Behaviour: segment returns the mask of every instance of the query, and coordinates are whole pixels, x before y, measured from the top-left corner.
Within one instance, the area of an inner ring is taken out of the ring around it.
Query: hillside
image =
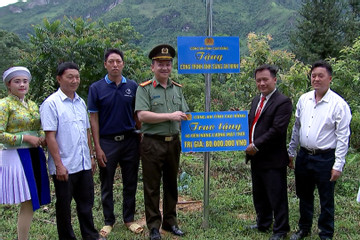
[[[122,18],[130,18],[132,24],[138,32],[142,34],[143,38],[138,44],[146,50],[155,44],[162,42],[176,43],[176,36],[191,36],[206,35],[206,19],[205,0],[169,0],[165,1],[161,0],[28,0],[27,3],[18,3],[0,8],[0,29],[15,32],[25,39],[28,33],[32,33],[32,25],[40,24],[44,16],[50,20],[62,19],[64,15],[71,17],[80,17],[97,21],[101,20],[107,23],[116,21]],[[250,32],[271,34],[273,38],[272,44],[273,48],[287,49],[288,45],[287,33],[294,25],[297,16],[296,11],[300,5],[300,0],[214,0],[213,7],[213,35],[219,35],[240,36],[241,42],[241,50],[245,49],[245,37]]]

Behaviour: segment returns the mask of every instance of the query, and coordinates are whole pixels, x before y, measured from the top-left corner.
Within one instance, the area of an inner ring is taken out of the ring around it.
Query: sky
[[[18,2],[18,0],[0,0],[0,7],[1,7],[14,3]],[[26,2],[25,0],[24,2]]]

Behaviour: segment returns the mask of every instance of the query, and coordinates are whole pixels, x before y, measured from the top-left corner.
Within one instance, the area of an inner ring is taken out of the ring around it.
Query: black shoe
[[[269,239],[270,240],[278,240],[285,239],[287,234],[285,233],[275,233],[277,234],[273,234]]]
[[[320,240],[332,240],[332,238],[328,237],[320,237]]]
[[[309,231],[303,230],[302,229],[293,234],[290,238],[290,240],[297,240],[302,239],[309,235]]]
[[[250,225],[246,227],[246,229],[255,230],[257,230],[261,232],[268,232],[269,230],[269,228],[261,227],[260,227],[256,224],[252,225]]]
[[[150,240],[161,240],[161,236],[159,230],[156,228],[152,228],[150,232]]]
[[[174,235],[179,236],[184,236],[185,234],[182,230],[181,231],[177,225],[173,225],[169,227],[164,227],[163,225],[162,229],[164,229],[166,231],[170,232]]]

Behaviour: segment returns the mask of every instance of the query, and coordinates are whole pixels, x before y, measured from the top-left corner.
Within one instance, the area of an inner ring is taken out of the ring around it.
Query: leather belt
[[[144,134],[145,137],[147,137],[159,140],[166,142],[170,142],[179,138],[179,135],[177,134],[169,136],[158,135],[150,134]]]
[[[332,148],[326,149],[308,149],[304,147],[300,147],[300,149],[307,153],[309,155],[316,155],[325,153],[329,152],[333,150],[336,150],[334,149],[330,149]]]
[[[131,131],[128,131],[116,134],[108,135],[101,135],[100,138],[112,140],[119,142],[124,140],[127,139],[135,134],[134,130],[129,130]]]

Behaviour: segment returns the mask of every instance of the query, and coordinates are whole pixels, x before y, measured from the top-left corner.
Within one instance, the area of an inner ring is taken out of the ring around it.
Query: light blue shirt
[[[59,88],[58,91],[49,96],[42,104],[40,108],[41,123],[44,131],[56,131],[56,138],[59,148],[60,157],[63,164],[67,169],[69,174],[76,173],[83,170],[87,170],[91,169],[91,164],[90,153],[88,145],[87,131],[90,127],[86,105],[83,99],[76,94],[73,100],[66,96]],[[51,154],[49,154],[49,159],[48,164],[50,175],[56,174],[56,168]]]

